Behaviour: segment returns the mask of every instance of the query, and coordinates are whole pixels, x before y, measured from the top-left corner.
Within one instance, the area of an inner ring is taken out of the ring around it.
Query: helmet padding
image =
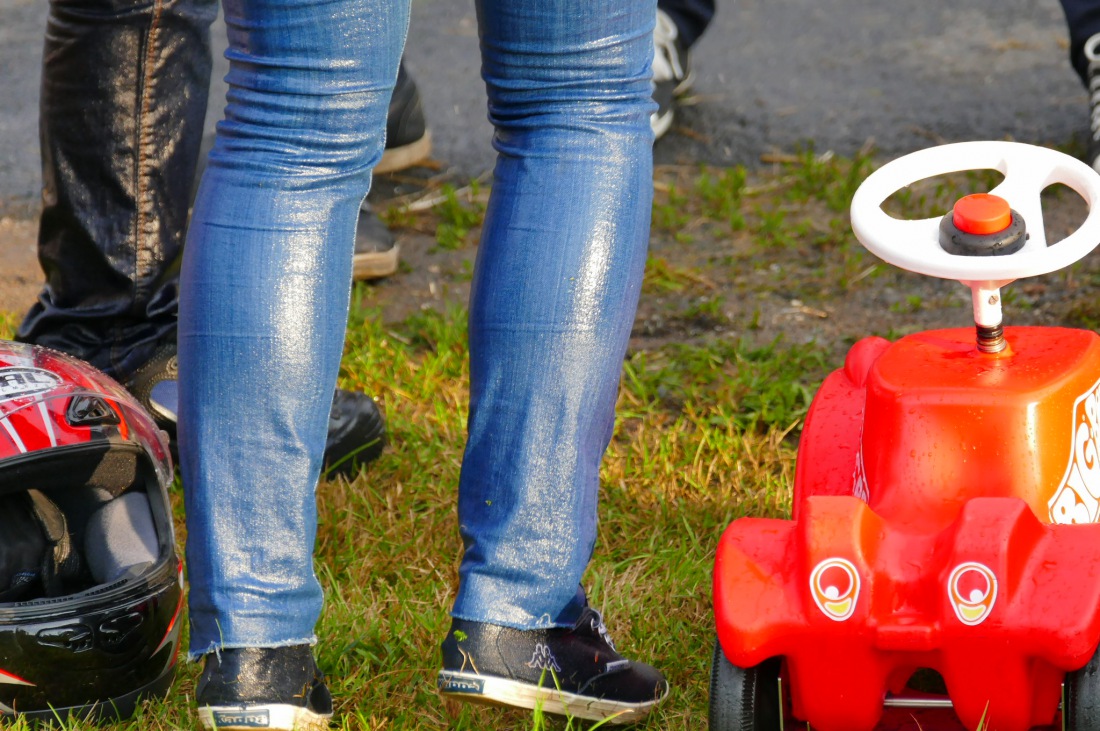
[[[133,568],[150,566],[158,560],[158,538],[149,501],[145,493],[132,491],[104,504],[89,517],[85,530],[84,545],[84,558],[96,583],[110,583],[121,577]]]

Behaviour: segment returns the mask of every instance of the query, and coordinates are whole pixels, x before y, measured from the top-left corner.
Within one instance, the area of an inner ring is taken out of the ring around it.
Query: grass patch
[[[790,349],[779,343],[755,351],[735,344],[667,348],[633,355],[628,361],[619,406],[621,418],[604,467],[598,548],[586,581],[593,604],[603,608],[613,635],[624,653],[660,666],[674,686],[671,697],[641,729],[696,729],[705,724],[710,653],[713,640],[710,585],[714,546],[729,520],[744,514],[785,515],[795,456],[791,428],[806,410],[808,387],[800,372],[818,367],[810,349]],[[461,549],[454,509],[466,415],[467,366],[464,311],[423,312],[396,326],[385,326],[375,310],[353,310],[340,385],[376,394],[388,413],[392,447],[367,472],[350,482],[339,480],[320,484],[317,565],[327,596],[317,653],[337,700],[338,729],[589,729],[591,724],[535,716],[529,712],[470,706],[441,700],[435,691],[439,644],[446,630]],[[147,703],[133,721],[115,727],[123,730],[189,728],[196,667],[184,664],[168,700]],[[0,325],[9,336],[15,319],[2,319]],[[91,724],[70,723],[66,729],[93,729]]]
[[[812,393],[828,369],[836,365],[821,347],[777,339],[761,343],[706,335],[688,342],[664,343],[631,354],[624,365],[617,426],[601,473],[599,544],[585,581],[592,603],[603,610],[612,634],[623,653],[661,668],[673,685],[672,695],[640,729],[695,730],[706,726],[709,668],[714,634],[710,592],[714,549],[725,526],[739,516],[788,516],[797,440]],[[339,385],[373,394],[387,412],[391,447],[356,480],[320,484],[317,570],[327,593],[317,654],[337,700],[337,729],[590,730],[592,725],[520,711],[470,706],[440,699],[435,690],[439,643],[447,629],[461,551],[454,511],[465,431],[468,373],[464,309],[424,310],[398,324],[386,325],[378,310],[353,306]],[[651,250],[643,286],[643,305],[662,300],[674,325],[693,323],[710,333],[721,326],[769,334],[782,330],[761,309],[768,301],[857,294],[874,279],[894,276],[865,255],[849,230],[846,210],[855,188],[871,169],[869,152],[850,159],[805,149],[775,158],[771,174],[747,174],[743,168],[675,167],[658,171],[652,220],[660,245]],[[440,250],[470,247],[484,214],[485,191],[474,186],[446,189],[431,207],[390,210],[389,223],[431,233]],[[168,699],[147,704],[122,731],[190,728],[196,666],[184,665]],[[995,183],[980,175],[916,186],[891,199],[890,210],[913,218],[940,209],[958,192]],[[897,311],[920,312],[935,304],[913,294],[896,304]],[[1084,325],[1100,322],[1100,310],[1083,306],[1073,314]],[[19,318],[0,314],[0,335],[11,337]],[[697,253],[703,240],[722,241],[721,255]],[[747,314],[742,321],[728,313],[740,299]],[[68,724],[69,730],[98,728],[89,724]],[[179,519],[180,488],[172,489]]]

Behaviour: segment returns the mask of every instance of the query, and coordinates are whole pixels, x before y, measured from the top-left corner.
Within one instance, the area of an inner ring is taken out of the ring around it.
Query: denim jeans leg
[[[44,51],[40,119],[44,196],[37,251],[47,282],[22,324],[17,337],[79,356],[121,380],[145,363],[162,340],[174,337],[177,312],[177,274],[206,107],[211,67],[209,29],[217,10],[217,0],[51,0]]]
[[[599,464],[611,438],[619,378],[639,294],[647,248],[652,195],[651,62],[656,3],[630,0],[477,0],[484,74],[498,157],[474,277],[469,320],[471,375],[468,439],[460,477],[459,524],[465,547],[453,617],[521,628],[572,625],[586,601],[580,583],[595,543]]]
[[[386,116],[408,23],[408,2],[385,0],[225,0],[223,6],[229,34],[228,105],[198,193],[181,274],[180,347],[180,445],[187,514],[192,657],[223,647],[272,647],[313,641],[323,596],[312,565],[317,520],[315,498],[330,406],[341,355],[351,283],[351,267],[357,210],[369,187],[371,167],[381,158]]]

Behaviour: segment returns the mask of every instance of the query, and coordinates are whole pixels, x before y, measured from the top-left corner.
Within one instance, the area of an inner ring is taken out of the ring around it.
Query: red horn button
[[[992,234],[1002,232],[1012,224],[1011,208],[1006,200],[998,196],[990,194],[973,194],[964,197],[957,201],[953,209],[953,224],[961,231],[968,234]]]

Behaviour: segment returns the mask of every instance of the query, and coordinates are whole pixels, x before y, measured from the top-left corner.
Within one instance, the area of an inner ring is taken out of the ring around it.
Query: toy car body
[[[1100,336],[1094,332],[1062,328],[1005,327],[999,353],[976,348],[974,328],[920,332],[893,342],[871,337],[855,343],[842,367],[827,377],[810,407],[799,447],[791,520],[743,518],[732,523],[720,538],[714,572],[714,606],[718,639],[712,683],[711,729],[775,729],[792,717],[822,731],[871,731],[891,703],[905,704],[906,684],[919,668],[941,674],[949,704],[965,728],[1016,731],[1055,723],[1062,705],[1069,728],[1100,728],[1100,661],[1094,660],[1100,635]]]

